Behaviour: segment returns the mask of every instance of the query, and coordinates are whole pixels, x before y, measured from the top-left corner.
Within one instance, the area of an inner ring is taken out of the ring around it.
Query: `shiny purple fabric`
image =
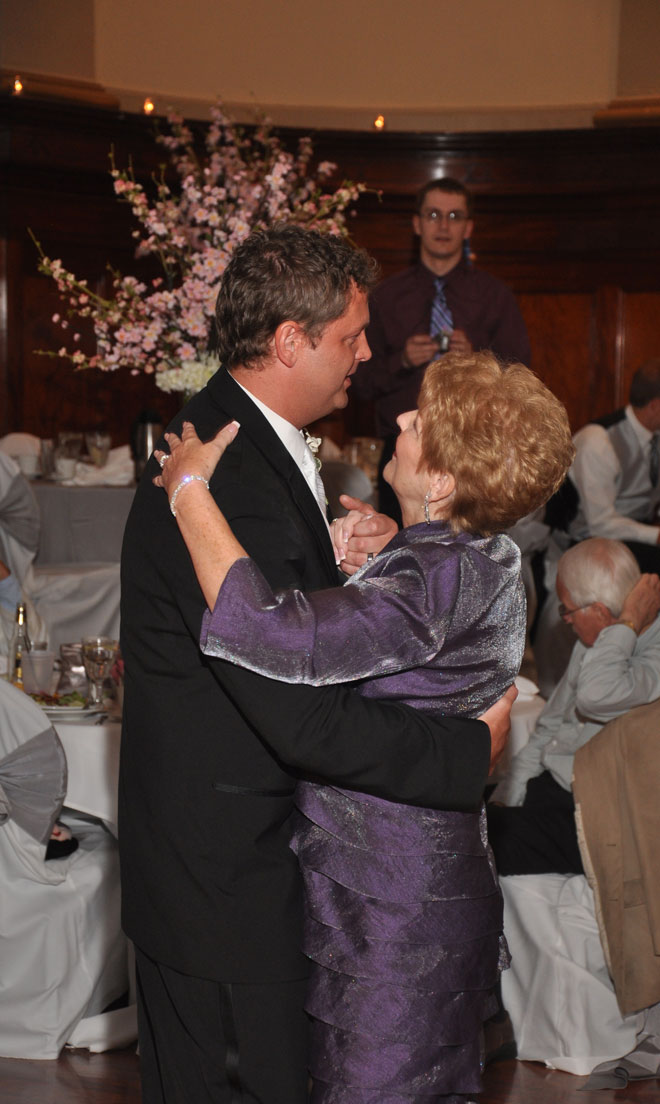
[[[422,1104],[466,1100],[481,1088],[479,1041],[481,1024],[492,1010],[492,991],[506,957],[502,939],[502,901],[487,843],[484,813],[440,812],[395,804],[379,798],[303,782],[297,789],[298,812],[292,845],[298,855],[306,886],[305,952],[313,962],[307,1007],[312,1019],[312,1104]],[[500,696],[518,672],[524,642],[525,612],[517,549],[507,537],[482,538],[454,534],[437,522],[402,531],[383,554],[353,577],[340,591],[272,593],[253,563],[245,558],[234,565],[203,628],[203,649],[282,680],[319,683],[357,679],[363,695],[402,701],[430,711],[476,716]]]

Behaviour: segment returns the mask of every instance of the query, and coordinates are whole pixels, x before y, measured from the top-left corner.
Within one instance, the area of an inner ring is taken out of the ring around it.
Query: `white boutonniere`
[[[318,452],[322,443],[322,438],[312,436],[307,429],[303,430],[305,441],[307,446],[314,456],[317,468],[320,472],[322,466],[322,462],[318,456]]]

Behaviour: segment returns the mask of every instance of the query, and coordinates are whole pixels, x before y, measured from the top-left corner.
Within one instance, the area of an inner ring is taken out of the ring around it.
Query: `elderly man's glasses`
[[[559,603],[558,610],[561,619],[566,620],[577,612],[588,608],[594,604],[594,602],[590,602],[583,605],[569,609],[563,603]]]
[[[418,213],[419,217],[429,222],[437,222],[441,223],[446,220],[450,225],[454,223],[458,224],[467,220],[468,216],[465,212],[458,210],[451,210],[446,213],[437,209],[432,209]]]

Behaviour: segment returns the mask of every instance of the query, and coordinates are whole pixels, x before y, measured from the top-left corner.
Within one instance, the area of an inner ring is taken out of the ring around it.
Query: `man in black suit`
[[[120,832],[124,927],[136,946],[143,1104],[303,1103],[307,1094],[305,1017],[302,1010],[306,965],[299,949],[302,917],[300,875],[287,843],[296,776],[303,773],[398,800],[435,807],[472,808],[480,801],[492,748],[488,726],[479,721],[434,722],[409,708],[371,702],[342,687],[318,689],[276,683],[201,654],[198,644],[204,601],[164,493],[151,485],[158,466],[150,459],[126,527],[122,563],[122,648],[126,669],[120,791]],[[184,410],[204,440],[233,418],[242,428],[211,479],[211,490],[239,538],[274,586],[328,587],[339,582],[326,520],[298,463],[306,447],[300,429],[346,402],[351,374],[370,355],[364,334],[368,318],[366,294],[373,281],[373,261],[344,242],[292,226],[253,235],[236,251],[224,276],[216,307],[222,368]],[[386,520],[379,516],[364,521],[358,560],[368,547],[377,552],[391,534]],[[499,747],[509,723],[505,701],[495,708],[493,742]],[[182,415],[170,427],[181,432]]]

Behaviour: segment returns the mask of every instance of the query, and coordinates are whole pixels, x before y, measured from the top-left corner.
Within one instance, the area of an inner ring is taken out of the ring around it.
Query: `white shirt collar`
[[[651,440],[653,436],[653,432],[644,427],[638,419],[635,414],[632,407],[629,403],[625,408],[625,413],[630,423],[643,451],[648,450]]]
[[[259,409],[295,462],[308,485],[317,503],[328,530],[329,526],[327,517],[318,500],[316,490],[312,483],[314,477],[311,473],[315,471],[315,460],[307,445],[303,432],[271,409],[232,376],[237,384]],[[305,456],[307,452],[312,458],[314,463],[310,466],[305,464]]]
[[[274,411],[259,399],[242,384],[235,380],[237,384],[259,409],[269,423],[280,440],[304,475],[303,458],[306,445],[302,431]]]

